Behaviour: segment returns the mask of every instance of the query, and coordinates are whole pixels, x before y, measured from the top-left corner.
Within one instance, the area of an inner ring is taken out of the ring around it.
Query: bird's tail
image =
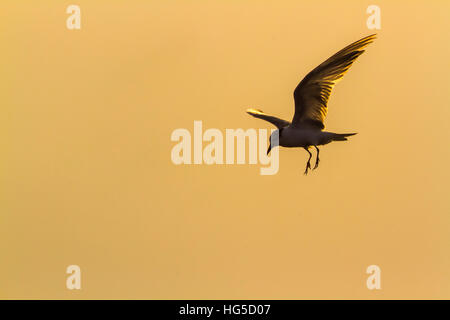
[[[356,135],[358,133],[353,133],[339,134],[335,133],[333,137],[333,141],[346,141],[348,136]]]

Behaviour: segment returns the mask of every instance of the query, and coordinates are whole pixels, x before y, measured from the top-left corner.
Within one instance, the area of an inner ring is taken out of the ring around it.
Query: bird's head
[[[281,133],[282,135],[283,128],[275,130],[271,133],[269,144],[269,146],[267,151],[267,155],[269,155],[270,151],[271,151],[272,147],[275,147],[279,145],[279,140],[281,137]],[[273,141],[273,146],[272,144]]]

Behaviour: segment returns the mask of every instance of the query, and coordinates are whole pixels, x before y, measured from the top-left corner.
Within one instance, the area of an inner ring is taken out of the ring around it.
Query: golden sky
[[[450,120],[449,71],[450,42],[448,1],[233,1],[192,0],[164,1],[25,1],[7,0],[0,3],[1,56],[0,125],[2,152],[0,166],[0,298],[77,299],[105,298],[144,299],[339,299],[450,298],[450,201],[448,197]],[[280,149],[280,171],[274,176],[259,175],[260,165],[174,165],[171,160],[171,132],[179,127],[193,130],[193,120],[203,120],[203,128],[272,128],[269,124],[244,113],[251,106],[288,120],[293,116],[293,90],[302,77],[342,47],[374,32],[366,27],[366,9],[371,3],[381,7],[381,28],[376,39],[333,90],[328,106],[327,131],[359,133],[347,142],[336,142],[321,148],[321,166],[307,176],[303,175],[307,154],[303,149]],[[82,290],[66,289],[66,267],[75,264],[81,266]],[[81,7],[81,30],[66,29],[66,7],[74,3]],[[381,268],[381,290],[366,289],[366,268],[373,263]]]

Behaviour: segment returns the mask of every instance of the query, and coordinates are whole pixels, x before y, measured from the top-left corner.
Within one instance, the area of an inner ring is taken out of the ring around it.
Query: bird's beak
[[[267,151],[267,154],[268,156],[271,150],[271,145],[270,143]]]

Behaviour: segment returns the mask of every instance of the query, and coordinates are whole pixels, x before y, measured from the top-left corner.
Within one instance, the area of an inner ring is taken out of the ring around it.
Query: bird
[[[279,146],[291,148],[296,147],[303,148],[308,152],[309,156],[304,173],[306,175],[311,168],[310,162],[312,157],[310,150],[313,146],[316,150],[316,160],[313,170],[318,168],[319,162],[319,150],[318,146],[322,146],[334,141],[346,141],[348,137],[358,133],[337,133],[325,131],[324,121],[327,114],[327,104],[332,90],[337,82],[341,79],[351,66],[356,59],[365,51],[364,48],[376,39],[376,34],[372,34],[352,43],[336,53],[319,65],[305,76],[296,87],[294,91],[295,112],[291,122],[266,114],[262,110],[254,108],[247,109],[246,112],[254,117],[270,122],[278,128],[271,135],[267,154],[268,156],[272,148],[272,141],[278,141],[278,144],[273,146]]]

